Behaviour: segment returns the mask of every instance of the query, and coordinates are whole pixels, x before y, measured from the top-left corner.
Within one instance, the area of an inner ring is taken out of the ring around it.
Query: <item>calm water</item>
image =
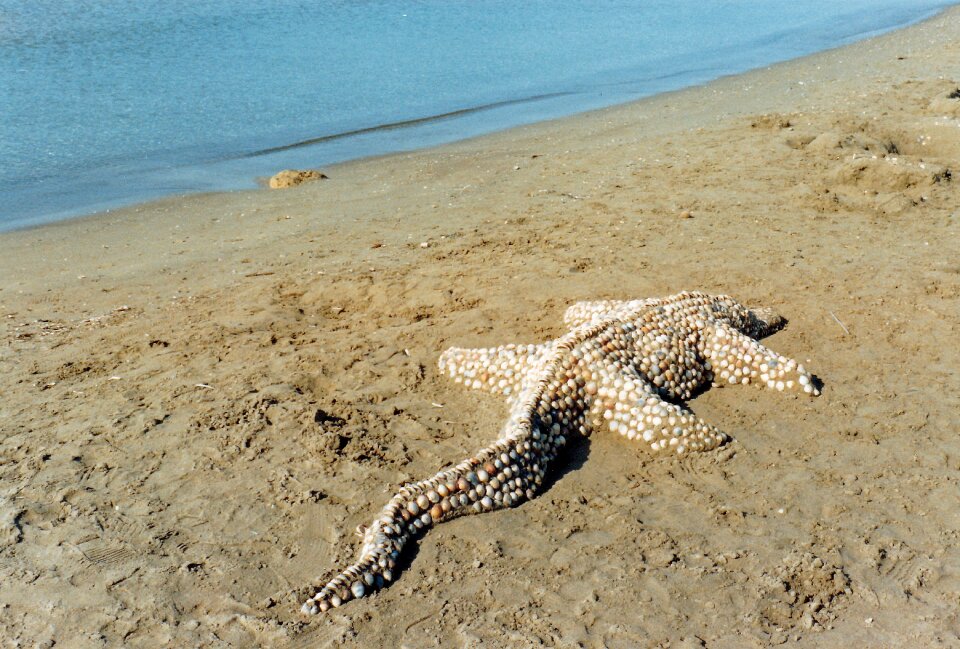
[[[0,231],[174,193],[252,187],[256,178],[285,167],[316,166],[375,153],[415,148],[529,122],[621,102],[828,48],[922,19],[952,2],[925,0],[815,0],[784,2],[769,0],[638,0],[486,1],[315,0],[0,0]],[[458,112],[467,112],[387,130],[375,127]]]

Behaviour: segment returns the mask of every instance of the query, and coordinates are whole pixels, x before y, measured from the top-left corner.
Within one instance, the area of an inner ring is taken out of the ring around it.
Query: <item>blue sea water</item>
[[[623,102],[822,50],[921,20],[953,2],[930,0],[812,0],[788,2],[769,0],[474,0],[30,0],[0,0],[0,230],[22,227],[175,193],[254,187],[255,179],[287,167],[315,167],[362,156],[422,147],[521,124]]]

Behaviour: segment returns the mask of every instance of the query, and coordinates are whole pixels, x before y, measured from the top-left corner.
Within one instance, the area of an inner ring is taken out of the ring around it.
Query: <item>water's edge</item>
[[[642,95],[633,94],[620,100],[613,91],[613,102],[601,92],[570,91],[539,94],[459,109],[442,113],[332,133],[195,163],[146,168],[124,173],[104,183],[109,168],[96,170],[65,181],[67,187],[77,189],[87,186],[103,186],[109,196],[111,187],[127,186],[150,174],[155,187],[121,198],[109,199],[78,207],[0,220],[0,233],[44,227],[65,221],[108,214],[111,210],[142,205],[166,198],[247,190],[262,186],[263,175],[251,174],[244,162],[258,157],[275,171],[285,168],[329,168],[337,164],[428,149],[540,123],[558,120],[625,106],[674,92],[702,86],[718,80],[805,59],[827,52],[855,45],[935,19],[950,9],[953,4],[900,23],[847,36],[839,44],[794,58],[772,61],[730,73],[717,66],[676,71],[656,79],[642,79],[646,86],[657,80],[662,86]],[[198,188],[183,191],[184,183]],[[224,174],[234,180],[223,183]]]

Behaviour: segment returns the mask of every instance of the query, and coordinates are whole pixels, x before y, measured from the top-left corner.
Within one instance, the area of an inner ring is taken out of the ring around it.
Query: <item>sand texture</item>
[[[960,646],[960,180],[960,13],[954,10],[916,27],[841,49],[638,103],[428,150],[326,168],[329,179],[292,188],[172,199],[0,237],[0,646],[21,647],[540,647],[852,647]],[[662,296],[687,289],[730,294],[746,303],[776,308],[790,323],[764,343],[802,362],[825,383],[819,399],[741,387],[708,390],[689,404],[697,414],[737,439],[718,451],[686,457],[654,456],[617,435],[599,434],[568,449],[544,494],[513,509],[457,519],[428,532],[391,588],[318,617],[301,616],[301,598],[353,559],[360,545],[353,529],[371,519],[399,485],[459,461],[496,438],[507,410],[499,397],[460,388],[440,375],[435,363],[443,349],[543,341],[563,334],[562,311],[574,301]]]

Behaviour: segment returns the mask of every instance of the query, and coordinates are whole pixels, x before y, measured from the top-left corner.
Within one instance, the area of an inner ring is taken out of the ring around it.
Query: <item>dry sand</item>
[[[6,646],[109,647],[515,646],[826,647],[960,646],[960,351],[960,185],[950,172],[960,161],[960,38],[960,12],[953,10],[921,25],[845,48],[641,102],[433,149],[325,168],[330,179],[292,189],[178,198],[0,237],[0,391],[0,633]],[[541,341],[562,334],[562,310],[575,300],[666,295],[684,289],[708,290],[778,309],[790,322],[766,344],[807,363],[826,384],[819,400],[736,387],[710,390],[690,404],[697,413],[737,438],[726,450],[683,459],[655,457],[620,437],[603,433],[570,448],[547,492],[515,509],[458,519],[428,533],[394,586],[318,618],[300,616],[301,597],[356,555],[355,526],[370,520],[399,483],[431,474],[495,439],[506,409],[494,396],[457,389],[434,369],[445,347]]]

